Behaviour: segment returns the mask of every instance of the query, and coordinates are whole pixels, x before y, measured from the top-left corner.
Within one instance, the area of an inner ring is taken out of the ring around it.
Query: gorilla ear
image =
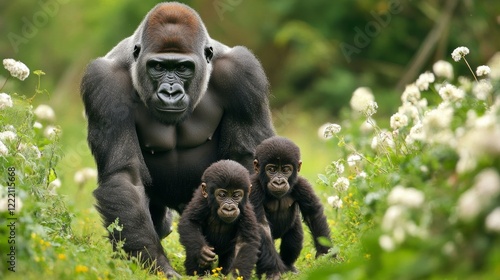
[[[256,158],[253,162],[254,168],[254,170],[258,175],[259,171],[259,163],[257,159]]]
[[[135,61],[136,60],[137,60],[138,57],[141,49],[141,45],[140,44],[136,44],[134,47],[133,56]]]
[[[208,198],[208,193],[206,189],[207,185],[206,187],[206,183],[202,183],[201,186],[202,190],[201,191],[204,198]]]
[[[297,172],[300,172],[302,164],[302,162],[303,161],[299,160],[297,168]]]
[[[210,46],[206,46],[204,52],[207,63],[211,63],[210,62],[213,56],[213,48]]]

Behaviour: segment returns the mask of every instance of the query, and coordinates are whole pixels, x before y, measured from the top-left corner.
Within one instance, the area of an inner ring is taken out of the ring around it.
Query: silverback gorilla
[[[259,228],[254,211],[248,196],[251,188],[249,171],[240,164],[230,160],[221,160],[211,165],[203,174],[201,186],[196,191],[193,198],[184,211],[179,221],[178,229],[180,236],[180,241],[186,250],[185,268],[188,275],[196,275],[203,276],[209,274],[218,254],[218,267],[222,267],[222,274],[232,273],[233,278],[240,276],[249,280],[258,257],[260,238]]]
[[[97,202],[96,206],[106,227],[118,218],[123,227],[123,232],[110,234],[110,241],[125,240],[124,248],[130,255],[139,257],[145,266],[151,265],[154,270],[161,270],[168,276],[179,276],[171,266],[159,241],[170,233],[171,209],[181,213],[191,198],[204,170],[211,164],[221,159],[233,159],[251,171],[254,150],[259,143],[274,134],[268,103],[268,82],[260,63],[248,49],[239,46],[231,48],[210,38],[198,14],[188,6],[178,3],[160,3],[148,13],[135,32],[116,46],[104,57],[98,58],[89,64],[82,80],[81,91],[88,121],[88,141],[98,168],[98,188],[93,192]]]
[[[255,214],[262,228],[270,227],[270,233],[262,237],[261,253],[257,265],[257,274],[270,271],[269,264],[276,263],[277,252],[271,240],[281,238],[280,253],[282,263],[276,266],[285,266],[285,271],[296,271],[294,264],[302,250],[303,240],[303,232],[300,214],[311,232],[316,250],[316,257],[327,253],[330,247],[321,244],[319,238],[325,238],[330,241],[330,232],[321,202],[314,192],[312,187],[305,178],[298,176],[302,163],[300,159],[300,148],[287,138],[276,136],[265,140],[256,148],[254,165],[255,171],[251,178],[252,188],[250,199],[255,208]]]

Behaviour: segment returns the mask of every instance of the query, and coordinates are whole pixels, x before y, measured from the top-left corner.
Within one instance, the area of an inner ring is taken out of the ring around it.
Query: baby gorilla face
[[[227,223],[233,223],[237,219],[240,214],[240,210],[238,204],[242,201],[245,192],[241,189],[227,189],[219,188],[215,190],[214,195],[217,202],[218,206],[217,214],[221,220]]]
[[[282,197],[284,195],[289,191],[290,187],[288,180],[293,173],[294,168],[292,164],[274,164],[270,163],[265,166],[265,171],[268,178],[268,182],[267,187],[270,194],[278,198]]]

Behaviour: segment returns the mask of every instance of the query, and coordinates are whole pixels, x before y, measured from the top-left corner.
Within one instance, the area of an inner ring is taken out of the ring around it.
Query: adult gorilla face
[[[212,49],[209,44],[209,36],[200,18],[187,7],[183,6],[178,9],[164,9],[160,6],[148,15],[140,38],[140,43],[136,44],[133,51],[134,63],[132,67],[132,76],[135,87],[141,99],[155,117],[166,124],[174,124],[180,122],[190,115],[202,97],[207,87],[211,70],[210,60],[212,56]]]

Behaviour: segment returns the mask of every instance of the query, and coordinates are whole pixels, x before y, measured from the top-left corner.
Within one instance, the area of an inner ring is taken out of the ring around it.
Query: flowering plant
[[[334,241],[338,248],[341,265],[321,268],[310,275],[311,279],[329,277],[333,274],[349,275],[357,279],[376,279],[450,277],[492,277],[497,274],[500,260],[500,118],[500,54],[496,55],[489,64],[480,66],[474,73],[464,57],[470,52],[465,46],[454,50],[451,57],[456,61],[465,60],[474,80],[464,77],[454,79],[453,66],[447,61],[438,61],[433,66],[433,72],[425,72],[413,83],[407,86],[401,96],[402,104],[389,121],[389,128],[380,128],[375,120],[376,104],[374,96],[368,88],[356,89],[351,100],[352,112],[343,115],[343,123],[325,125],[324,137],[336,142],[340,149],[340,157],[327,166],[325,173],[319,175],[318,183],[332,187],[331,195],[327,200],[336,214]]]

